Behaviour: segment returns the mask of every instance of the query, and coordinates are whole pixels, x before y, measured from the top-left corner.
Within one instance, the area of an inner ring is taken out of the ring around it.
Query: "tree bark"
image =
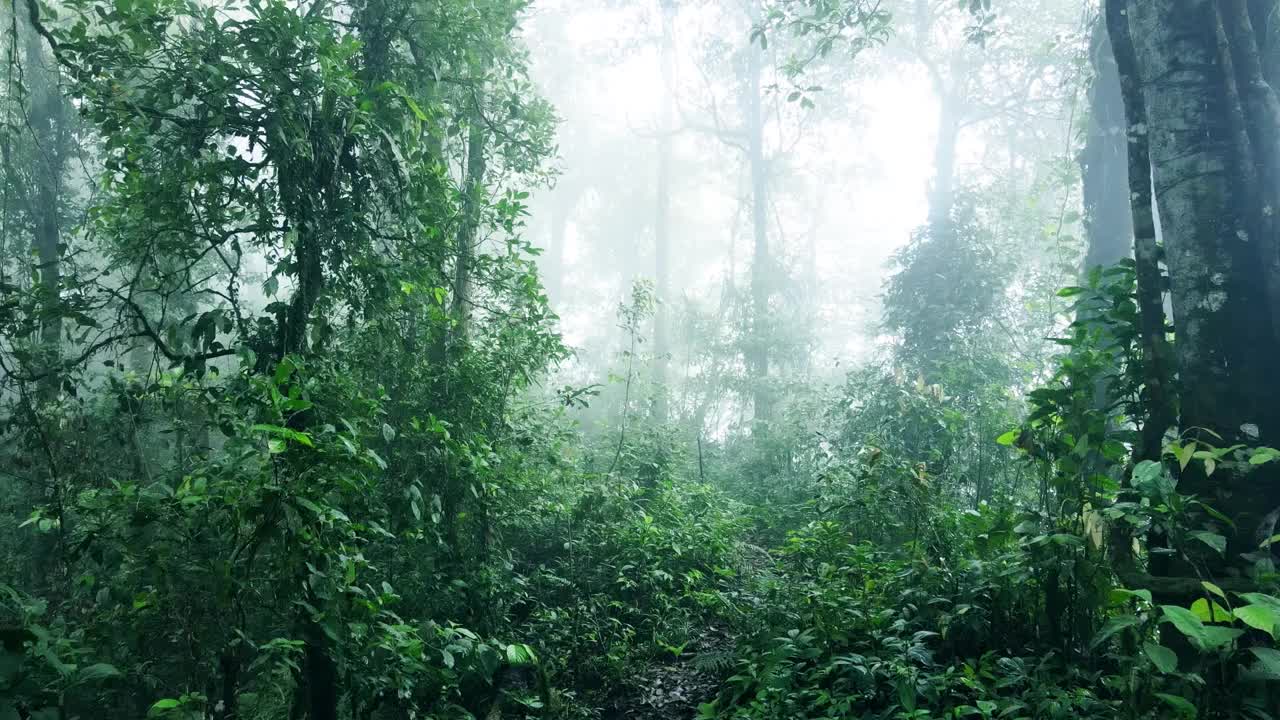
[[[1252,62],[1239,7],[1207,0],[1129,0],[1112,11],[1127,13],[1129,36],[1133,39],[1136,82],[1140,84],[1146,124],[1131,125],[1131,132],[1147,131],[1155,194],[1159,207],[1169,274],[1175,332],[1181,428],[1208,430],[1200,439],[1213,443],[1275,444],[1280,435],[1280,385],[1274,382],[1272,366],[1278,347],[1271,288],[1275,238],[1261,234],[1265,216],[1276,211],[1263,200],[1271,191],[1249,159],[1253,157],[1248,129],[1270,121],[1251,112],[1253,88],[1241,91],[1237,73],[1244,72],[1253,82],[1261,72]],[[1280,486],[1271,478],[1236,475],[1221,470],[1210,477],[1193,464],[1178,487],[1181,492],[1198,494],[1234,519],[1237,529],[1229,539],[1229,558],[1257,548],[1254,534],[1263,515],[1280,504]],[[1237,11],[1224,23],[1222,8]]]
[[[750,173],[753,241],[753,256],[751,270],[751,312],[752,320],[747,359],[753,389],[754,431],[758,433],[766,432],[773,415],[774,401],[769,383],[769,303],[772,269],[772,262],[767,233],[767,169],[764,149],[762,100],[760,87],[763,61],[763,49],[753,44],[747,49],[747,72],[746,95],[748,158]],[[761,9],[758,0],[752,0],[750,10],[752,26],[759,25]]]
[[[1116,67],[1116,78],[1124,115],[1127,181],[1123,189],[1114,189],[1130,199],[1139,313],[1139,329],[1143,353],[1144,401],[1145,417],[1139,419],[1143,427],[1135,457],[1140,460],[1159,460],[1162,453],[1162,437],[1175,420],[1170,394],[1172,373],[1171,352],[1167,341],[1163,294],[1163,276],[1159,266],[1161,251],[1157,243],[1153,203],[1146,111],[1136,67],[1136,57],[1122,0],[1107,0],[1105,19]]]
[[[462,202],[462,218],[456,241],[455,271],[453,301],[454,335],[457,340],[466,341],[470,319],[472,263],[480,222],[481,199],[480,195],[486,170],[486,158],[487,130],[480,105],[479,89],[477,88],[468,136],[466,170]]]

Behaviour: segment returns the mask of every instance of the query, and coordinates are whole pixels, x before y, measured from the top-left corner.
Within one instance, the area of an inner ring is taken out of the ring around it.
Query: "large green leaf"
[[[1161,673],[1170,673],[1175,671],[1177,667],[1177,656],[1173,651],[1163,646],[1148,641],[1143,644],[1144,652],[1147,656]]]
[[[1251,604],[1246,606],[1235,608],[1234,613],[1241,621],[1253,628],[1264,631],[1271,635],[1273,639],[1277,638],[1277,627],[1280,623],[1280,609],[1268,604]]]
[[[1164,620],[1172,623],[1183,635],[1203,647],[1207,639],[1203,623],[1198,616],[1186,608],[1169,605],[1161,605]]]
[[[508,662],[514,666],[526,666],[536,664],[536,656],[532,648],[525,644],[512,643],[508,645],[506,649],[506,654]]]
[[[1189,609],[1170,605],[1162,605],[1164,620],[1170,622],[1198,648],[1203,651],[1210,651],[1227,645],[1244,633],[1240,630],[1213,625],[1207,627],[1196,614]]]
[[[1124,615],[1111,618],[1107,622],[1094,638],[1091,643],[1091,647],[1097,647],[1124,629],[1136,625],[1140,619],[1132,615]]]
[[[1215,601],[1211,603],[1203,597],[1195,601],[1191,606],[1190,610],[1203,622],[1212,623],[1229,623],[1234,622],[1232,613]]]
[[[93,682],[118,677],[122,674],[115,666],[104,663],[95,663],[80,669],[76,674],[75,682]]]
[[[1263,679],[1274,680],[1280,680],[1280,650],[1269,648],[1256,647],[1249,649],[1259,661],[1250,668],[1251,673]]]
[[[1198,712],[1194,704],[1182,697],[1166,693],[1155,693],[1156,696],[1167,704],[1176,712],[1176,716],[1185,720],[1193,720],[1197,717]]]
[[[1205,531],[1196,531],[1190,533],[1191,537],[1200,541],[1212,548],[1220,555],[1225,554],[1227,547],[1227,541],[1225,537],[1219,534]]]

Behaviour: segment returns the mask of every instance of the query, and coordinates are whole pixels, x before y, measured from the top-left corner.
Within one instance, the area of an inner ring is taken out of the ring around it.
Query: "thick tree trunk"
[[[1249,162],[1253,155],[1248,129],[1269,122],[1251,113],[1253,88],[1242,93],[1237,78],[1241,70],[1256,81],[1248,56],[1255,48],[1242,45],[1240,16],[1223,23],[1223,9],[1231,16],[1232,3],[1209,0],[1128,0],[1124,5],[1133,42],[1136,79],[1143,91],[1146,127],[1131,126],[1131,133],[1147,130],[1155,193],[1160,209],[1176,334],[1176,361],[1180,390],[1180,426],[1185,430],[1199,427],[1216,434],[1200,438],[1215,443],[1275,444],[1280,437],[1280,385],[1274,382],[1272,366],[1278,350],[1270,288],[1275,238],[1261,234],[1265,217],[1276,209],[1263,199],[1275,189],[1262,183],[1263,172]],[[1263,515],[1280,503],[1280,488],[1274,480],[1254,474],[1247,479],[1221,471],[1208,477],[1193,465],[1178,489],[1201,495],[1236,521],[1237,529],[1229,540],[1230,556],[1256,549],[1254,534]]]
[[[1162,453],[1162,437],[1175,420],[1171,396],[1172,358],[1167,340],[1163,293],[1163,275],[1159,265],[1161,251],[1157,243],[1148,142],[1146,111],[1137,74],[1135,53],[1122,0],[1108,0],[1105,19],[1117,69],[1116,80],[1123,100],[1124,126],[1122,137],[1126,150],[1127,182],[1123,187],[1113,189],[1113,193],[1129,200],[1136,266],[1139,321],[1143,356],[1144,400],[1146,416],[1140,419],[1142,431],[1136,457],[1141,460],[1159,460]]]
[[[1247,0],[1218,0],[1222,22],[1222,46],[1229,50],[1222,54],[1225,68],[1234,72],[1228,79],[1228,87],[1233,89],[1233,111],[1238,119],[1238,132],[1243,135],[1239,144],[1239,170],[1242,178],[1249,178],[1244,194],[1252,209],[1245,230],[1260,245],[1259,256],[1262,261],[1274,335],[1280,338],[1280,238],[1276,235],[1280,226],[1280,146],[1280,99],[1264,73],[1262,48],[1266,40],[1255,30]],[[1280,9],[1273,0],[1269,3],[1273,14]],[[1255,10],[1264,3],[1253,2]]]
[[[1100,17],[1093,27],[1090,56],[1094,74],[1088,97],[1090,114],[1085,147],[1079,157],[1083,180],[1084,222],[1087,244],[1087,252],[1084,265],[1086,277],[1095,267],[1112,265],[1133,253],[1133,226],[1129,193],[1128,147],[1124,104],[1119,73],[1104,19]],[[1144,169],[1140,172],[1146,180],[1149,194],[1149,173]]]
[[[1136,67],[1136,58],[1123,0],[1107,0],[1104,9],[1104,19],[1114,56],[1118,84],[1123,102],[1127,176],[1126,186],[1112,190],[1119,198],[1129,198],[1134,244],[1143,380],[1143,416],[1136,419],[1142,428],[1132,455],[1135,461],[1159,461],[1162,455],[1164,434],[1175,422],[1172,394],[1172,355],[1166,336],[1166,320],[1162,273],[1159,264],[1161,254],[1156,235],[1146,114]],[[1132,551],[1133,537],[1126,523],[1114,523],[1110,539],[1111,553],[1117,573],[1126,582],[1138,573]],[[1148,568],[1155,575],[1168,575],[1167,555],[1151,554]],[[1150,547],[1166,547],[1164,534],[1154,533],[1147,538]],[[1091,176],[1085,174],[1086,184]]]

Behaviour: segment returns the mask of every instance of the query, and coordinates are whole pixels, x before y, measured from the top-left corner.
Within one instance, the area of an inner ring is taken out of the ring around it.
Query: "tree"
[[[1274,37],[1266,21],[1277,9],[1274,2],[1177,0],[1142,2],[1108,1],[1109,32],[1122,75],[1131,89],[1126,94],[1129,142],[1148,149],[1155,194],[1146,192],[1143,166],[1130,170],[1140,263],[1152,264],[1153,233],[1146,226],[1156,198],[1164,241],[1163,258],[1168,269],[1175,339],[1177,425],[1185,433],[1215,443],[1275,444],[1280,438],[1280,390],[1270,378],[1270,361],[1277,349],[1277,258],[1276,207],[1277,137],[1280,127],[1274,84]],[[1263,515],[1280,504],[1280,483],[1226,472],[1211,475],[1192,468],[1184,474],[1182,489],[1204,496],[1236,522],[1228,543],[1231,558],[1255,549]],[[1160,341],[1164,322],[1144,324],[1144,341]],[[1149,437],[1164,434],[1164,421],[1156,417]]]

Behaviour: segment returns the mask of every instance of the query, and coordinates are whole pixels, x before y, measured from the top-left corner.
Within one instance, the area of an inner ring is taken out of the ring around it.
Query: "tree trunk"
[[[937,140],[935,146],[935,173],[930,191],[929,204],[929,224],[934,238],[940,238],[950,233],[952,229],[951,216],[955,200],[956,153],[960,127],[959,102],[944,88],[938,87],[940,103]]]
[[[747,78],[746,95],[748,154],[751,186],[753,245],[751,284],[751,314],[752,320],[748,352],[746,358],[753,386],[754,431],[765,432],[772,418],[774,401],[769,383],[769,302],[772,266],[767,234],[767,169],[764,149],[762,100],[760,87],[763,61],[763,49],[753,44],[747,50]],[[750,7],[751,21],[754,27],[760,22],[761,10],[758,0],[753,0]]]
[[[487,142],[487,130],[480,106],[479,89],[475,89],[476,96],[468,135],[466,169],[462,202],[462,217],[456,243],[453,313],[455,324],[455,339],[466,341],[470,317],[472,265],[480,221],[480,198],[486,166],[485,150]]]
[[[1254,113],[1253,88],[1241,93],[1237,78],[1241,70],[1256,81],[1248,56],[1257,52],[1242,34],[1240,16],[1224,22],[1220,10],[1231,10],[1232,3],[1207,0],[1130,0],[1112,12],[1127,12],[1129,35],[1133,40],[1135,76],[1142,89],[1146,126],[1131,125],[1131,132],[1147,131],[1155,194],[1158,201],[1169,273],[1176,338],[1176,361],[1180,390],[1180,424],[1184,431],[1200,427],[1217,435],[1200,435],[1210,443],[1274,444],[1280,437],[1280,385],[1274,382],[1272,366],[1277,349],[1271,279],[1276,239],[1260,233],[1275,206],[1264,199],[1275,189],[1260,182],[1265,175],[1254,165],[1249,130],[1270,122]],[[1273,479],[1252,475],[1247,479],[1221,471],[1209,477],[1193,463],[1178,490],[1198,494],[1234,519],[1238,530],[1229,533],[1229,558],[1256,548],[1254,535],[1262,516],[1280,503],[1280,489]],[[1225,571],[1216,561],[1209,560],[1211,573]]]
[[[668,393],[667,389],[670,348],[669,331],[669,309],[671,302],[670,259],[670,203],[672,136],[674,129],[673,97],[675,92],[673,35],[674,7],[672,0],[660,0],[662,33],[660,51],[662,90],[657,156],[658,170],[654,224],[655,254],[655,290],[658,301],[654,315],[654,380],[655,384],[654,415],[657,422],[666,422],[668,414]]]
[[[1085,146],[1079,157],[1083,182],[1084,220],[1087,248],[1084,269],[1086,278],[1094,268],[1114,264],[1132,253],[1133,226],[1129,196],[1128,151],[1125,110],[1119,73],[1104,19],[1100,17],[1093,27],[1090,56],[1094,73],[1088,96],[1090,115]],[[1143,168],[1141,172],[1149,193],[1149,172]]]
[[[564,189],[558,189],[551,201],[549,224],[550,234],[543,271],[548,300],[554,305],[562,300],[566,234],[566,230],[572,204]]]
[[[1167,340],[1163,293],[1163,275],[1159,265],[1161,254],[1156,235],[1146,114],[1137,73],[1135,52],[1121,0],[1108,0],[1105,19],[1114,53],[1118,85],[1123,101],[1125,131],[1122,136],[1126,150],[1127,184],[1113,193],[1130,198],[1131,226],[1133,230],[1140,331],[1144,366],[1144,408],[1147,416],[1140,418],[1142,430],[1136,456],[1140,460],[1159,460],[1162,452],[1162,437],[1175,420],[1171,396],[1172,360]]]
[[[1276,213],[1280,211],[1280,101],[1264,70],[1262,48],[1268,40],[1256,31],[1247,0],[1219,0],[1225,46],[1230,49],[1226,57],[1234,74],[1234,85],[1240,106],[1237,110],[1245,142],[1240,146],[1244,154],[1239,159],[1242,173],[1250,177],[1257,196],[1248,198],[1252,206],[1262,210],[1251,214],[1250,227],[1245,230],[1262,245],[1260,255],[1263,265],[1274,336],[1280,337],[1280,240],[1277,236],[1280,223]],[[1272,15],[1279,9],[1273,0],[1269,3]],[[1255,11],[1265,3],[1253,2]]]
[[[60,255],[60,227],[61,193],[67,156],[70,152],[69,107],[58,86],[57,64],[45,54],[45,43],[35,31],[28,31],[26,46],[26,67],[31,101],[29,119],[34,160],[31,170],[35,193],[28,193],[28,213],[33,225],[32,250],[38,264],[39,282],[43,297],[43,314],[40,325],[39,340],[51,369],[40,383],[40,396],[47,399],[57,392],[60,374],[55,369],[60,359],[62,326],[59,294],[61,278]]]
[[[1134,461],[1161,460],[1164,434],[1175,421],[1172,393],[1172,358],[1167,340],[1162,271],[1159,266],[1161,253],[1156,234],[1145,104],[1142,99],[1134,49],[1122,0],[1108,0],[1104,9],[1104,17],[1114,57],[1124,113],[1127,177],[1127,185],[1112,192],[1120,198],[1129,198],[1131,225],[1134,235],[1139,328],[1143,367],[1143,417],[1136,418],[1142,428],[1133,453]],[[1137,571],[1132,551],[1133,538],[1126,523],[1114,523],[1110,539],[1111,551],[1117,572],[1123,579]],[[1151,554],[1149,561],[1150,572],[1161,575],[1168,575],[1167,555]],[[1164,534],[1154,533],[1148,537],[1149,547],[1166,547]]]

